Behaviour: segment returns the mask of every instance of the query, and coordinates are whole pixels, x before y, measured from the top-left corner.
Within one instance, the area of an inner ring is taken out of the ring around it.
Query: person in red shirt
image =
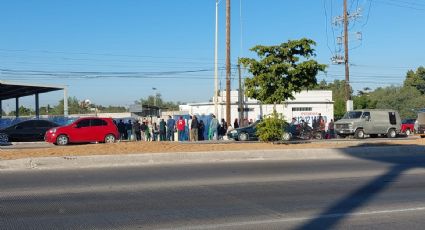
[[[178,137],[178,141],[182,141],[184,140],[185,132],[185,121],[182,116],[180,116],[178,121],[177,122],[176,127],[177,125]]]

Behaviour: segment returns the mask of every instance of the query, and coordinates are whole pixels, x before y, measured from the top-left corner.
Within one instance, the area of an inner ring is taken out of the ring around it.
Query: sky
[[[69,96],[82,100],[88,99],[93,103],[106,106],[110,105],[127,106],[142,98],[159,93],[165,101],[204,102],[211,99],[214,89],[215,0],[44,0],[0,0],[0,32],[0,80],[42,84],[67,85]],[[349,40],[350,82],[355,92],[366,87],[373,88],[394,85],[402,85],[407,71],[425,64],[425,31],[423,27],[425,20],[425,0],[348,0],[349,15],[359,15],[350,22]],[[317,44],[315,48],[318,62],[328,65],[327,72],[319,74],[317,78],[328,82],[344,79],[344,66],[333,64],[331,58],[338,53],[343,54],[335,39],[342,34],[341,26],[332,24],[335,18],[342,15],[342,0],[231,0],[231,37],[232,89],[238,89],[238,74],[236,66],[238,57],[257,57],[249,49],[256,45],[277,45],[287,41],[306,37],[314,40]],[[219,4],[218,59],[220,86],[225,89],[225,10],[226,0],[221,0]],[[63,91],[40,94],[40,105],[56,105],[63,97]],[[3,101],[3,110],[14,110],[15,104],[14,100]],[[25,97],[20,100],[26,106],[34,108],[34,97]],[[251,75],[243,70],[243,78]]]

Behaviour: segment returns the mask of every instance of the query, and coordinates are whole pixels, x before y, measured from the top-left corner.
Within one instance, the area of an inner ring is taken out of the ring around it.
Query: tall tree
[[[299,40],[289,40],[288,42],[273,46],[266,46],[258,45],[250,49],[257,54],[259,60],[251,58],[241,58],[240,61],[248,70],[253,76],[252,78],[247,78],[245,82],[246,89],[245,92],[246,96],[256,99],[264,103],[274,104],[283,102],[289,98],[294,99],[294,93],[299,92],[305,89],[310,89],[317,85],[317,81],[316,76],[319,71],[325,71],[326,65],[320,64],[311,58],[316,55],[313,46],[317,44],[312,40],[304,38]]]
[[[414,72],[413,70],[409,70],[407,73],[406,78],[404,82],[404,86],[409,87],[409,86],[414,87],[422,93],[420,94],[425,94],[425,68],[422,66],[421,66]]]
[[[345,98],[345,80],[334,80],[334,82],[328,83],[327,84],[325,80],[323,80],[313,89],[330,90],[332,91],[332,99],[334,102],[334,117],[335,119],[339,119],[344,115],[346,111]]]

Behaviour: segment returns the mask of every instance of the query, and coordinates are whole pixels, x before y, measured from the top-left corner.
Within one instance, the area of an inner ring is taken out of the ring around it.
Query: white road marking
[[[411,208],[400,209],[386,210],[381,210],[364,212],[344,213],[339,213],[323,215],[318,216],[306,217],[286,218],[270,219],[266,220],[250,221],[235,222],[231,223],[215,224],[202,225],[182,227],[178,228],[164,228],[163,230],[181,230],[204,229],[220,229],[230,227],[239,227],[243,226],[256,225],[276,223],[294,222],[307,221],[319,219],[334,218],[356,216],[360,216],[375,215],[396,213],[400,213],[420,211],[425,211],[425,207],[415,207]]]

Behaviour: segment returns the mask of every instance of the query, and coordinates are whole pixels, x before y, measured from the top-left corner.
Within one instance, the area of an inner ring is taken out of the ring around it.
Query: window
[[[106,126],[107,124],[107,122],[101,119],[92,119],[91,122],[91,126]]]
[[[39,120],[36,122],[36,126],[39,127],[51,127],[55,126],[50,122],[45,120]]]
[[[391,125],[396,125],[397,121],[396,123],[396,117],[395,112],[389,112],[389,120]]]
[[[81,128],[82,127],[89,127],[90,125],[90,121],[89,119],[86,119],[82,120],[77,123],[77,127]]]
[[[362,118],[364,118],[368,117],[370,120],[370,112],[364,112],[362,116]]]
[[[293,106],[292,111],[312,111],[312,107],[294,107]]]

